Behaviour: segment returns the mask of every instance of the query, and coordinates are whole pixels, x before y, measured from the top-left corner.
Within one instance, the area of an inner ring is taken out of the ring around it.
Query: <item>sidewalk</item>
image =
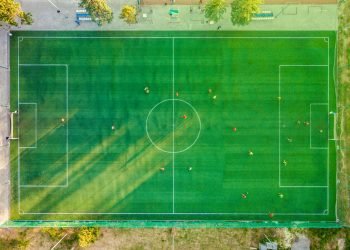
[[[78,7],[79,0],[49,0],[59,8],[61,12],[57,14],[57,9],[47,0],[21,0],[23,10],[33,13],[34,23],[31,25],[12,29],[15,30],[116,30],[216,30],[220,24],[222,30],[337,30],[337,5],[302,5],[298,4],[284,5],[263,5],[261,10],[269,10],[274,12],[275,19],[262,21],[252,21],[248,26],[232,26],[230,19],[230,8],[227,8],[224,19],[217,24],[212,24],[207,23],[203,15],[198,8],[198,5],[193,5],[193,11],[191,14],[189,5],[157,5],[153,6],[149,5],[142,7],[142,13],[147,13],[148,17],[152,16],[152,18],[143,18],[141,13],[138,24],[130,25],[119,19],[120,10],[122,5],[128,3],[135,4],[137,0],[124,0],[109,2],[110,5],[114,12],[114,19],[111,23],[100,27],[90,21],[82,22],[80,26],[75,23],[75,11]],[[171,20],[168,12],[170,8],[175,8],[179,10],[179,17],[175,20]],[[149,13],[152,9],[152,14]]]
[[[9,217],[10,181],[9,183],[10,177],[9,154],[9,144],[5,137],[9,136],[9,115],[7,105],[9,105],[9,71],[6,69],[9,65],[9,54],[8,45],[9,39],[7,31],[0,30],[0,94],[0,158],[0,221],[0,225],[7,221]]]

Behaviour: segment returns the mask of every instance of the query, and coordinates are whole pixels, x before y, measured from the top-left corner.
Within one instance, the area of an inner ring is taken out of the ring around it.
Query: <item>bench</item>
[[[270,20],[274,19],[274,16],[272,11],[261,11],[263,12],[255,13],[253,15],[252,20]]]
[[[91,21],[92,19],[89,13],[84,9],[80,9],[76,10],[76,21],[75,21],[79,26],[81,21]]]

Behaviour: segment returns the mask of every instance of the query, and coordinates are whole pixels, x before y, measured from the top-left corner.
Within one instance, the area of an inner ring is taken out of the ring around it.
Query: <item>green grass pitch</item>
[[[14,32],[11,38],[11,109],[19,111],[14,117],[14,135],[18,140],[11,140],[11,220],[164,220],[263,221],[336,221],[336,156],[334,128],[336,102],[334,84],[335,32],[317,32]]]

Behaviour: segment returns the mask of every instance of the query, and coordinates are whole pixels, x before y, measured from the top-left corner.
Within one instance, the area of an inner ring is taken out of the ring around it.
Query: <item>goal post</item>
[[[17,140],[18,138],[19,137],[15,137],[14,134],[14,119],[17,119],[13,117],[18,114],[18,112],[16,109],[15,111],[10,113],[10,135],[9,139],[14,140],[14,139]]]

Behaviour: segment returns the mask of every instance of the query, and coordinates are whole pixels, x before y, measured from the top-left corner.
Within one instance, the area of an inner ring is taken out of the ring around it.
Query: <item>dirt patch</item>
[[[338,212],[339,218],[345,225],[350,225],[350,214],[349,207],[350,203],[349,198],[349,185],[350,167],[349,163],[350,159],[350,111],[349,107],[350,103],[350,60],[349,56],[350,48],[350,2],[347,1],[342,3],[339,8],[339,19],[338,42],[338,97],[338,119],[340,139],[339,147],[340,149],[338,156],[338,174],[337,179],[339,180],[337,197],[338,199]]]
[[[111,249],[126,249],[124,250],[133,249],[156,249],[171,249],[172,244],[171,229],[101,229],[101,235],[98,241],[86,249],[90,250]]]
[[[229,229],[209,228],[187,229],[158,229],[154,228],[144,229],[116,229],[112,228],[104,229],[100,229],[100,234],[97,241],[88,247],[82,248],[78,246],[78,240],[76,236],[80,229],[76,228],[36,228],[32,229],[0,229],[0,249],[45,250],[50,249],[65,235],[67,236],[56,246],[55,250],[65,250],[69,249],[82,250],[113,250],[120,249],[131,250],[142,249],[146,250],[171,249],[218,249],[222,250],[237,249],[257,249],[260,242],[265,242],[270,240],[278,243],[279,249],[291,249],[291,245],[297,238],[299,234],[307,235],[311,242],[311,249],[322,249],[327,250],[340,249],[349,249],[350,238],[350,229],[288,229],[284,228],[276,229],[272,228],[250,229]]]

